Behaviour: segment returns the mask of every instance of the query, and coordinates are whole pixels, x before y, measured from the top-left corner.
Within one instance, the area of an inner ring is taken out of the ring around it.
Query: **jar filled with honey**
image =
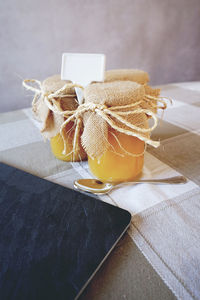
[[[150,108],[143,108],[145,96],[145,87],[135,82],[127,81],[113,81],[115,82],[97,83],[86,87],[84,92],[85,102],[88,107],[92,110],[88,111],[84,120],[84,128],[82,136],[82,144],[87,153],[89,166],[92,173],[100,180],[106,182],[117,182],[130,181],[139,176],[143,168],[144,161],[145,143],[150,144],[157,147],[159,143],[150,139],[150,133],[153,127],[149,129],[148,117],[154,115]]]
[[[74,153],[73,145],[73,141],[76,123],[72,121],[67,124],[66,125],[63,130],[63,134],[61,136],[60,131],[61,127],[67,118],[63,112],[66,111],[74,111],[78,108],[78,103],[75,91],[73,86],[70,81],[61,80],[60,75],[56,75],[49,77],[40,83],[41,91],[40,97],[35,101],[34,101],[32,106],[35,117],[42,123],[42,127],[41,132],[46,139],[50,140],[51,150],[55,157],[61,160],[68,161],[79,161],[84,160],[88,157],[81,145],[80,137],[77,142],[78,144]],[[65,142],[65,153],[63,153],[64,147]]]

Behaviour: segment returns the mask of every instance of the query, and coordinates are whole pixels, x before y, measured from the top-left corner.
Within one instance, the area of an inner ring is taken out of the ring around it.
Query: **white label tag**
[[[80,84],[84,87],[86,86],[93,81],[100,81],[100,82],[104,80],[105,66],[105,56],[104,54],[100,54],[72,53],[64,53],[62,56],[61,80],[70,80],[74,83]]]

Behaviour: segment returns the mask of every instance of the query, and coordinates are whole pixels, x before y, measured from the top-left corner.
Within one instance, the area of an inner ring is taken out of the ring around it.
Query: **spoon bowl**
[[[128,182],[116,183],[118,184],[113,183],[103,182],[97,179],[79,179],[74,181],[74,187],[77,189],[81,190],[95,194],[106,194],[108,193],[115,188],[121,186],[137,184],[145,183],[160,184],[182,184],[187,182],[187,179],[183,176],[175,176],[175,177],[160,179],[154,179],[140,180]]]
[[[98,194],[105,194],[112,190],[114,187],[114,185],[110,183],[106,183],[99,181],[101,180],[93,179],[81,179],[74,181],[74,187],[78,189],[86,191],[91,193]]]

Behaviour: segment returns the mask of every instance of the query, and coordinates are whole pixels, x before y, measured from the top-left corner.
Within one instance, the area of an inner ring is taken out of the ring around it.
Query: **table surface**
[[[156,149],[148,146],[145,156],[145,163],[142,178],[160,178],[178,175],[185,175],[189,181],[183,185],[154,185],[150,184],[129,186],[117,189],[108,195],[100,196],[101,200],[126,209],[132,213],[132,220],[131,227],[93,279],[81,297],[83,299],[200,299],[200,199],[200,103],[200,82],[181,83],[162,85],[162,95],[173,99],[173,105],[169,105],[163,116],[159,115],[159,125],[152,135],[152,139],[160,139],[162,145]],[[0,161],[16,167],[67,187],[73,188],[73,181],[78,178],[92,178],[87,162],[68,163],[57,160],[51,153],[49,142],[44,142],[39,130],[39,124],[32,118],[31,108],[0,114]]]

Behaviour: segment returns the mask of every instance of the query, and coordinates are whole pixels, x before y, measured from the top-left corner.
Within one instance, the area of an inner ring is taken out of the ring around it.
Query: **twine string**
[[[74,97],[77,95],[73,94],[69,95],[70,94],[63,94],[63,92],[67,89],[77,87],[78,87],[82,89],[84,88],[80,85],[79,84],[67,83],[61,88],[56,91],[53,93],[48,93],[43,89],[41,81],[34,79],[27,79],[23,80],[22,84],[26,89],[31,91],[35,93],[35,95],[32,103],[34,106],[37,97],[40,95],[41,95],[43,99],[47,99],[50,102],[49,100],[56,98],[70,97]],[[38,85],[38,88],[35,87],[31,85],[32,83],[33,85],[33,83]],[[31,84],[29,84],[27,83],[31,83]]]
[[[139,106],[144,101],[159,101],[165,104],[161,107],[164,109],[166,108],[166,103],[159,97],[147,95],[141,100],[134,103],[121,106],[115,106],[109,107],[105,105],[93,103],[84,103],[78,106],[76,110],[60,110],[56,104],[51,100],[57,100],[54,98],[70,96],[67,94],[63,96],[63,92],[68,88],[78,87],[83,89],[83,87],[77,84],[70,83],[66,83],[64,86],[53,93],[48,93],[43,90],[41,82],[37,80],[33,79],[25,79],[23,82],[23,86],[28,90],[35,92],[35,95],[33,101],[33,105],[35,105],[39,95],[50,110],[56,114],[62,115],[65,119],[63,123],[60,128],[60,134],[63,140],[64,145],[63,154],[66,155],[66,141],[65,137],[64,130],[67,124],[71,121],[75,121],[76,123],[73,140],[73,149],[72,147],[73,160],[78,149],[78,145],[82,123],[83,114],[87,111],[94,112],[104,120],[106,121],[109,126],[119,132],[123,133],[127,135],[136,137],[148,144],[154,147],[158,147],[160,144],[160,142],[151,140],[150,138],[143,135],[142,133],[149,133],[154,130],[158,123],[158,120],[155,114],[149,109],[144,109]],[[149,128],[142,128],[132,124],[126,120],[123,116],[127,116],[131,114],[140,114],[142,113],[146,114],[152,117],[154,124]],[[122,124],[130,129],[120,127],[113,119],[113,118]],[[39,88],[34,87],[27,83],[36,83]],[[155,105],[156,109],[160,106]],[[121,110],[126,109],[126,112]],[[153,103],[151,103],[152,108],[153,107]]]
[[[117,113],[113,113],[111,110],[104,105],[102,105],[91,103],[84,103],[75,110],[73,111],[66,111],[66,116],[65,114],[66,119],[61,126],[60,133],[63,138],[64,146],[63,154],[66,154],[66,142],[64,138],[64,128],[70,121],[75,120],[82,119],[82,115],[87,111],[94,111],[102,118],[113,128],[119,132],[132,136],[134,136],[140,139],[146,143],[155,147],[159,146],[160,142],[156,141],[153,141],[149,138],[141,134],[142,133],[150,132],[156,128],[158,122],[156,115],[152,111],[145,109],[140,108],[136,110],[132,111],[127,111],[127,115],[130,113],[138,114],[143,113],[150,115],[154,119],[154,123],[151,127],[147,129],[136,126],[132,124],[125,119],[120,116],[121,112]],[[109,118],[109,115],[113,115],[115,119],[133,130],[122,128],[116,124],[113,120]],[[75,146],[78,141],[77,136],[80,130],[80,126],[76,126],[74,135],[74,139],[77,141],[73,143],[73,149],[75,149]],[[56,114],[57,109],[53,110]],[[120,109],[120,106],[117,106],[117,109]]]
[[[109,114],[115,118],[123,124],[131,128],[132,129],[142,132],[150,132],[155,129],[155,128],[157,125],[157,116],[156,118],[155,114],[148,110],[144,109],[138,109],[133,111],[121,112],[115,113],[113,112],[108,109],[107,109],[104,111],[108,114]],[[154,123],[153,126],[148,128],[149,129],[139,127],[135,125],[134,125],[121,117],[120,115],[138,114],[140,114],[141,113],[145,113],[149,115],[154,119]]]

